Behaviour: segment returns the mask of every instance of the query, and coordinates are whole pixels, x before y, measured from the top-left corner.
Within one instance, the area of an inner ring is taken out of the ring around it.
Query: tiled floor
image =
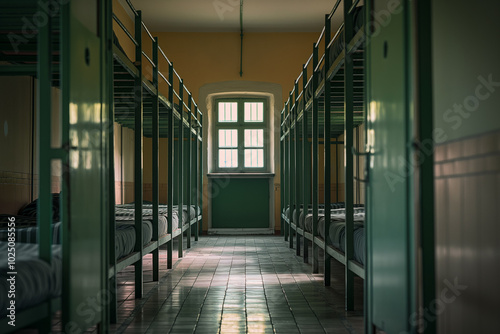
[[[152,282],[150,270],[145,272],[144,299],[134,299],[133,268],[128,268],[119,275],[119,323],[111,327],[111,332],[122,333],[292,333],[363,333],[362,302],[362,280],[357,282],[357,312],[347,313],[343,312],[343,266],[332,261],[332,287],[324,288],[322,274],[311,275],[311,266],[302,262],[302,258],[295,255],[295,250],[289,249],[281,236],[204,236],[187,251],[183,259],[175,263],[174,269],[167,271],[163,269],[161,283]],[[145,268],[150,269],[150,257],[145,260]],[[167,254],[161,253],[163,260]]]

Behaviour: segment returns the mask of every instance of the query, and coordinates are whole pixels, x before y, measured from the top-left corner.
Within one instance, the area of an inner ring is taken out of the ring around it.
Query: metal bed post
[[[294,142],[294,152],[295,160],[294,158],[295,178],[295,211],[297,216],[297,220],[293,214],[292,222],[295,219],[296,254],[297,256],[301,256],[301,242],[300,233],[298,233],[299,223],[298,219],[300,214],[301,192],[301,177],[302,175],[300,159],[301,160],[300,154],[301,155],[300,147],[299,134],[300,127],[299,126],[298,113],[299,115],[298,81],[296,81],[294,86],[295,90],[294,107],[295,113]]]
[[[312,268],[313,273],[319,273],[319,250],[315,240],[317,234],[318,216],[318,191],[319,179],[318,174],[319,160],[318,156],[319,136],[318,113],[318,99],[315,93],[318,86],[318,78],[319,74],[317,70],[318,62],[318,45],[314,42],[313,51],[313,78],[311,83],[312,85],[313,98],[312,109],[312,184],[312,237],[313,241],[311,246],[312,248],[312,255],[313,259]]]
[[[108,160],[109,174],[108,215],[108,264],[112,269],[113,272],[111,277],[108,281],[108,288],[110,293],[109,320],[113,324],[117,323],[117,287],[116,276],[117,272],[116,267],[115,236],[116,231],[115,208],[115,192],[114,149],[115,145],[114,140],[114,122],[115,118],[114,107],[114,73],[112,43],[108,44],[110,48],[109,54],[106,58],[106,69],[111,80],[108,83],[107,87],[110,98],[108,109],[108,122],[109,126],[108,133]],[[105,24],[107,33],[107,39],[112,41],[113,35],[113,13],[112,0],[106,0],[109,5],[109,10],[106,14]]]
[[[152,99],[152,181],[153,223],[153,241],[159,241],[159,235],[158,225],[159,215],[159,95],[158,72],[158,38],[155,36],[153,43],[153,78],[153,84],[156,89],[156,94],[153,94]],[[159,281],[159,245],[152,251],[153,273],[153,281]]]
[[[352,55],[348,53],[347,46],[353,37],[353,13],[349,12],[352,6],[352,0],[344,0],[344,25],[345,55],[344,70],[345,86],[344,90],[345,120],[345,136],[344,140],[345,150],[345,209],[346,214],[345,217],[346,222],[345,235],[345,306],[346,310],[354,310],[354,274],[350,269],[350,265],[354,258],[353,236],[354,226],[353,208],[354,178],[353,171],[354,171],[352,150],[353,146],[353,130],[354,126],[353,122],[354,102],[353,90],[354,86],[354,75]]]
[[[52,76],[52,23],[49,15],[47,24],[39,26],[37,49],[38,60],[37,64],[38,82],[37,88],[38,96],[38,111],[37,116],[38,147],[39,157],[38,161],[39,181],[39,193],[37,223],[38,227],[39,253],[39,257],[50,265],[52,260],[52,235],[51,231],[52,219],[51,170],[51,116],[52,102],[51,98]],[[39,329],[43,332],[51,332],[51,318],[52,312],[50,303],[48,303],[48,316],[39,322]],[[68,215],[62,207],[64,216],[63,224],[67,227],[68,223]],[[38,9],[43,12],[41,8],[41,1],[38,5]],[[63,192],[62,197],[66,196],[68,192]]]
[[[167,155],[168,161],[167,173],[168,211],[168,233],[171,237],[167,244],[167,269],[172,269],[173,241],[173,217],[174,189],[174,183],[173,178],[174,174],[174,103],[173,80],[173,63],[169,63],[169,89],[168,98],[172,109],[168,113],[168,151]]]
[[[284,233],[284,240],[288,241],[289,234],[288,223],[288,219],[286,216],[286,209],[290,207],[289,198],[289,181],[288,183],[289,171],[288,158],[287,153],[288,153],[287,130],[287,125],[288,117],[287,119],[288,102],[286,102],[283,111],[283,120],[282,125],[283,131],[283,135],[282,139],[283,143],[283,163],[284,169],[283,178],[284,190],[283,188],[284,204],[283,219],[284,227],[283,225]]]
[[[142,213],[143,203],[143,112],[142,67],[142,18],[141,11],[137,11],[135,18],[135,37],[137,44],[135,58],[135,65],[138,71],[138,75],[135,79],[134,90],[134,194],[135,222],[136,236],[135,251],[140,253],[140,259],[134,264],[135,270],[135,298],[142,298],[143,292],[143,233],[142,229],[143,221]]]
[[[289,130],[288,128],[289,136],[289,144],[288,148],[289,154],[288,158],[289,164],[289,180],[290,188],[289,190],[290,208],[288,220],[289,220],[288,226],[289,232],[289,247],[292,248],[294,243],[293,238],[294,235],[292,230],[293,214],[293,210],[295,209],[294,192],[295,188],[294,171],[294,167],[295,161],[293,151],[294,153],[293,146],[293,135],[292,137],[294,122],[294,109],[292,105],[293,98],[293,94],[294,93],[290,92],[289,97]]]
[[[365,207],[365,221],[367,225],[365,228],[365,248],[364,252],[365,260],[364,297],[364,325],[366,334],[374,334],[372,302],[372,294],[371,283],[372,279],[371,264],[371,256],[369,256],[369,251],[372,247],[371,240],[371,230],[368,223],[371,221],[371,214],[370,207]],[[370,48],[366,47],[368,39],[371,38],[370,35],[369,23],[371,16],[372,5],[371,1],[367,1],[364,6],[365,21],[364,24],[365,42],[364,61],[364,101],[363,105],[366,112],[364,116],[365,126],[365,143],[368,142],[368,116],[370,96],[370,68],[368,68],[368,64],[370,64]],[[369,184],[367,182],[365,190],[365,204],[368,204]],[[369,160],[368,157],[365,161],[367,174],[369,171]],[[367,146],[367,149],[371,150],[371,148]]]
[[[340,164],[338,150],[338,137],[339,139],[338,135],[335,139],[336,139],[335,147],[336,165],[336,202],[339,202],[339,174]]]
[[[415,175],[417,192],[416,216],[418,241],[417,248],[421,248],[421,254],[422,260],[418,263],[420,270],[416,273],[421,281],[416,283],[421,290],[421,306],[425,309],[431,309],[436,300],[435,226],[434,191],[434,150],[427,147],[425,154],[426,158],[419,161],[420,171]],[[431,14],[432,10],[431,0],[414,2],[412,10],[416,12],[415,24],[416,38],[416,80],[416,99],[417,103],[415,112],[417,116],[415,121],[418,133],[418,150],[422,150],[420,143],[426,142],[434,144],[433,137],[433,120],[432,36]],[[433,334],[437,332],[437,325],[435,321],[428,321],[426,324],[425,333]]]
[[[106,0],[100,2],[99,19],[99,23],[102,28],[100,32],[101,43],[100,47],[101,51],[101,63],[104,69],[104,74],[101,81],[102,99],[102,103],[101,116],[103,120],[102,127],[102,134],[103,144],[102,159],[104,168],[101,173],[103,179],[102,188],[103,192],[101,213],[104,224],[102,224],[101,248],[103,252],[101,255],[101,284],[102,288],[109,292],[109,281],[108,277],[109,269],[109,244],[110,236],[108,228],[112,225],[111,220],[110,213],[114,213],[114,209],[110,204],[110,199],[114,193],[114,187],[111,181],[114,181],[114,174],[111,174],[110,169],[114,168],[114,164],[109,159],[110,156],[114,157],[113,150],[114,147],[112,139],[113,131],[113,120],[110,116],[110,110],[113,105],[113,70],[112,41],[113,34],[112,27],[109,23],[112,23],[112,1]],[[101,332],[108,332],[110,320],[110,308],[105,306],[102,311],[102,318],[98,328]]]
[[[280,234],[285,237],[285,222],[283,218],[283,214],[285,211],[286,206],[285,205],[285,168],[286,170],[285,161],[285,145],[283,139],[283,126],[284,112],[285,110],[284,107],[280,114],[280,205]]]
[[[198,215],[199,217],[198,206],[199,200],[198,196],[199,192],[199,172],[200,170],[198,165],[199,161],[198,157],[199,155],[199,140],[198,136],[200,127],[198,123],[198,108],[199,107],[195,106],[195,128],[194,126],[195,131],[194,148],[193,163],[196,172],[194,178],[194,192],[195,192],[194,196],[195,210],[196,219],[194,235],[195,242],[199,240],[199,222]]]
[[[191,219],[190,215],[191,203],[191,197],[192,191],[191,187],[192,173],[192,111],[191,113],[192,105],[192,96],[190,92],[188,95],[188,122],[189,126],[187,142],[187,150],[188,162],[187,166],[188,172],[186,176],[187,180],[187,202],[186,204],[188,212],[188,217],[187,238],[187,242],[186,247],[191,249]]]
[[[331,37],[331,21],[328,15],[325,16],[325,49],[324,66],[325,70],[324,103],[324,207],[324,235],[325,239],[324,254],[324,286],[330,286],[331,278],[331,257],[326,250],[327,248],[327,233],[329,232],[330,224],[331,200],[331,146],[330,142],[331,132],[331,126],[330,101],[331,83],[326,74],[329,68],[329,56],[330,48],[328,47]]]
[[[303,103],[302,132],[303,134],[302,148],[302,152],[303,174],[302,172],[303,198],[304,222],[307,214],[309,205],[311,202],[311,146],[308,139],[308,130],[309,126],[308,121],[308,115],[306,111],[306,105],[307,103],[305,95],[307,80],[307,68],[304,64],[303,69],[303,90],[302,88],[303,95],[302,99]],[[309,260],[309,243],[305,235],[305,223],[304,226],[303,249],[303,259],[306,264]],[[300,215],[299,220],[300,222]]]
[[[104,93],[107,97],[107,107],[106,111],[108,128],[106,134],[107,138],[106,142],[107,146],[107,173],[108,179],[107,208],[107,220],[108,224],[107,229],[107,266],[103,272],[107,274],[111,267],[113,271],[112,277],[108,279],[106,286],[110,297],[109,306],[106,313],[107,319],[106,323],[117,323],[117,299],[116,292],[117,288],[116,279],[116,273],[115,234],[116,229],[115,212],[115,184],[114,161],[114,75],[112,42],[113,38],[113,9],[112,0],[106,0],[104,15],[102,21],[105,32],[105,40],[102,47],[106,50],[105,54],[105,58],[103,62],[106,73],[106,82],[104,88]]]
[[[183,79],[179,79],[179,109],[180,117],[179,121],[178,138],[178,151],[177,155],[178,159],[177,163],[178,169],[177,173],[178,179],[178,201],[179,223],[178,228],[179,226],[180,231],[178,243],[178,257],[181,258],[183,257],[183,223],[183,174],[183,152],[184,130],[184,101],[183,97],[184,87]]]
[[[198,216],[203,215],[203,130],[203,114],[201,113],[199,114],[200,120],[200,126],[198,129],[199,142],[198,144],[199,156],[198,160],[199,168],[199,183],[198,196],[200,211]],[[203,217],[200,224],[198,223],[199,234],[203,232]]]

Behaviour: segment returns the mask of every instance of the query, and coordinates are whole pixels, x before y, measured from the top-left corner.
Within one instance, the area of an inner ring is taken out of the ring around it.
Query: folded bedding
[[[38,244],[16,243],[16,266],[15,268],[17,273],[15,282],[16,286],[16,294],[15,299],[16,311],[20,311],[29,307],[34,306],[50,298],[53,298],[61,295],[62,287],[62,260],[61,245],[52,245],[52,260],[50,264],[38,258],[39,250]],[[10,278],[8,267],[7,256],[2,256],[0,263],[0,317],[7,315],[7,308],[10,302],[8,298],[9,283],[6,279]],[[8,254],[8,243],[4,242],[0,242],[0,254]]]
[[[126,204],[117,205],[115,211],[117,219],[125,219],[121,217],[126,217],[133,220],[135,214],[134,207],[134,203]],[[182,218],[183,224],[187,224],[192,219],[196,218],[196,209],[201,212],[200,208],[192,204],[189,209],[187,205],[183,205]],[[143,217],[148,217],[146,218],[152,221],[153,205],[148,203],[149,204],[143,204]],[[178,226],[178,205],[174,205],[172,209],[174,217],[173,222],[173,226],[176,227]],[[164,216],[168,218],[168,205],[159,205],[158,211],[160,215]]]
[[[345,252],[345,241],[346,237],[345,232],[346,225],[345,220],[345,209],[339,209],[337,210],[332,210],[330,221],[330,226],[326,240],[327,244],[334,246],[343,252]],[[355,208],[354,211],[353,241],[354,251],[354,259],[364,265],[365,253],[365,238],[364,223],[365,219],[364,208]],[[318,218],[317,231],[318,235],[325,239],[324,226],[325,222],[324,211],[318,213]],[[304,229],[309,232],[312,232],[312,213],[308,213],[307,215],[303,215],[303,219]]]
[[[16,225],[15,233],[16,237],[16,242],[29,243],[38,243],[38,226],[29,227],[25,227],[17,228],[17,223]],[[60,244],[62,241],[62,222],[57,222],[51,225],[52,240],[52,244]],[[0,241],[7,241],[7,240],[9,234],[7,229],[2,229],[0,232]]]
[[[115,258],[119,259],[128,255],[133,252],[135,246],[136,240],[136,235],[134,223],[130,221],[116,221],[115,244]],[[143,221],[143,245],[145,245],[152,240],[153,230],[152,225],[150,221]]]

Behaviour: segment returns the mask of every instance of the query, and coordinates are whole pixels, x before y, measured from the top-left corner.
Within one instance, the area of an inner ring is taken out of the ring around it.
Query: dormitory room
[[[46,333],[215,334],[246,333],[453,334],[500,333],[500,24],[500,0],[0,0],[0,333]]]

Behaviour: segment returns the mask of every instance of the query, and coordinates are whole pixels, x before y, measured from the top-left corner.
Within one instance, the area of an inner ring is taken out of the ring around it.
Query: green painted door
[[[413,327],[411,315],[415,311],[414,286],[412,281],[414,276],[413,226],[412,209],[413,211],[412,184],[411,149],[409,143],[411,137],[412,121],[410,105],[409,72],[408,27],[403,2],[393,9],[390,0],[375,0],[373,12],[388,14],[377,22],[378,27],[368,45],[368,114],[367,127],[368,147],[371,153],[369,168],[369,187],[367,200],[368,271],[367,279],[368,293],[368,307],[369,331],[372,324],[389,334],[407,333]]]
[[[251,228],[270,228],[270,219],[270,182],[271,178],[267,177],[259,178],[233,178],[221,176],[216,178],[211,178],[212,217],[212,228],[236,228],[240,229]]]

